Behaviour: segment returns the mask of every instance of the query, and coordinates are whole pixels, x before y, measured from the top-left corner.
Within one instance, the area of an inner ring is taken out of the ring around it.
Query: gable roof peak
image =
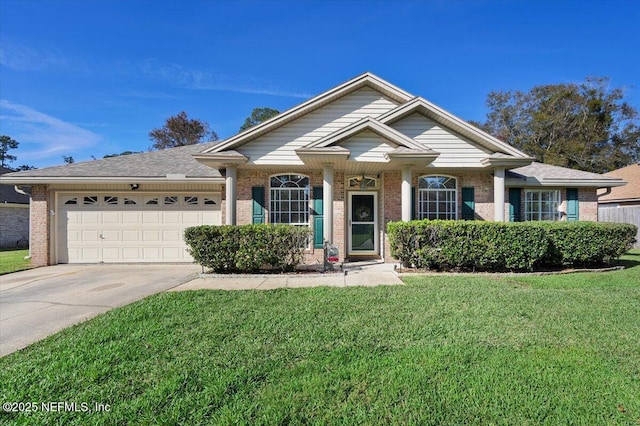
[[[314,97],[276,116],[245,131],[231,137],[213,147],[203,151],[203,154],[223,151],[236,148],[280,127],[292,121],[340,98],[365,87],[369,87],[392,99],[401,104],[410,101],[414,96],[368,71],[354,77],[349,80]]]

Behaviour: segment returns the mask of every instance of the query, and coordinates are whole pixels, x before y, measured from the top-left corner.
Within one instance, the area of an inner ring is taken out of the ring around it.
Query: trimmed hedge
[[[229,226],[211,226],[207,225],[187,228],[184,233],[185,242],[189,246],[188,250],[195,262],[216,272],[256,272],[262,269],[273,269],[281,271],[291,271],[303,261],[305,248],[310,236],[310,228],[284,225],[257,224],[253,225]]]
[[[530,271],[538,267],[551,267],[602,264],[622,255],[632,246],[637,230],[636,225],[586,222],[530,222],[510,223],[471,221],[422,220],[407,222],[390,222],[388,228],[392,256],[402,261],[405,266],[424,268],[496,271],[510,270],[515,271]]]

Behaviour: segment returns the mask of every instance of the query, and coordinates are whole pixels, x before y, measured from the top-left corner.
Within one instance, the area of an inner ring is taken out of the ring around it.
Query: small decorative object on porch
[[[333,264],[339,262],[339,250],[337,245],[330,244],[328,241],[325,241],[324,246],[324,270],[333,269]]]

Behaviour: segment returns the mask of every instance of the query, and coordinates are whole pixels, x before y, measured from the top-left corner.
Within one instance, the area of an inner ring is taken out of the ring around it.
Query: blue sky
[[[409,92],[425,98],[464,119],[483,121],[486,113],[485,98],[491,90],[527,90],[538,84],[579,82],[588,76],[609,76],[613,87],[627,87],[626,98],[640,110],[640,2],[632,1],[316,1],[94,1],[0,0],[0,132],[21,142],[14,165],[27,164],[42,167],[63,163],[62,155],[69,155],[80,161],[128,150],[147,150],[151,144],[148,131],[162,126],[166,118],[183,110],[191,117],[206,120],[222,139],[234,135],[254,107],[272,107],[282,111],[368,70]]]

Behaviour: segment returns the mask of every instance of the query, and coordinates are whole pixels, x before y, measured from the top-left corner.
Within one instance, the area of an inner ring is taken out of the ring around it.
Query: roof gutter
[[[103,184],[126,183],[204,183],[217,184],[226,182],[223,177],[188,177],[181,175],[168,175],[165,177],[138,177],[134,176],[126,177],[34,177],[0,177],[0,184],[11,184],[15,185],[52,184],[56,183],[69,184]]]

